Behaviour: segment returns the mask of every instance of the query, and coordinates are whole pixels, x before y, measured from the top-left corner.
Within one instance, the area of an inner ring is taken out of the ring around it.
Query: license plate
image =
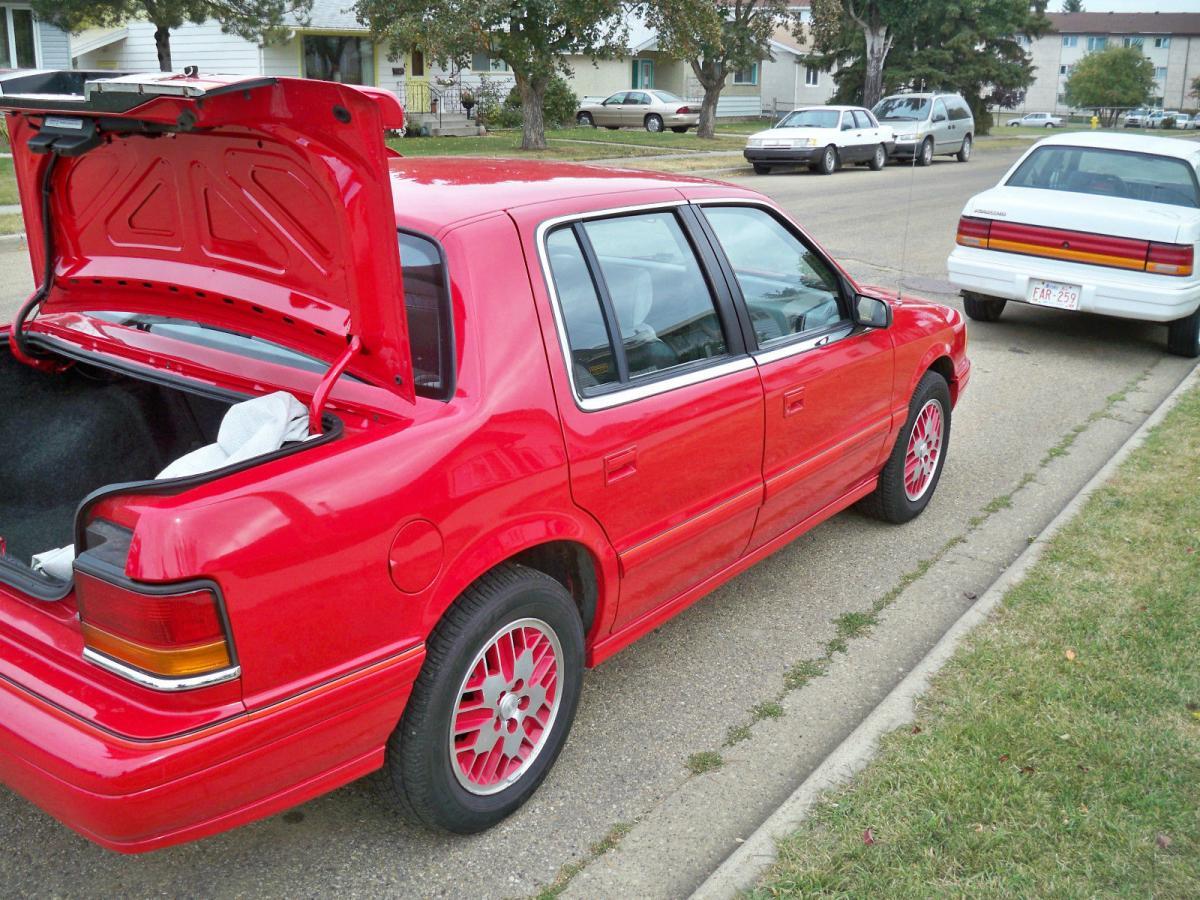
[[[1029,302],[1033,304],[1068,310],[1078,310],[1081,290],[1079,285],[1040,280],[1031,280],[1029,287]]]

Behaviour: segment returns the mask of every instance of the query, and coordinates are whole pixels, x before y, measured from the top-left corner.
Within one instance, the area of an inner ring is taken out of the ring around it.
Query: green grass
[[[917,723],[884,737],[881,756],[847,787],[825,798],[798,833],[782,843],[780,860],[752,896],[790,896],[1193,897],[1200,876],[1200,668],[1195,659],[1200,640],[1200,389],[1194,390],[1059,535],[1024,581],[1009,592],[996,616],[963,645],[920,705]]]
[[[713,751],[700,751],[689,756],[686,762],[687,767],[694,775],[700,775],[718,769],[725,763],[720,753]]]
[[[582,141],[641,146],[672,152],[690,151],[701,152],[717,150],[742,150],[746,141],[741,137],[718,136],[709,140],[700,139],[693,130],[683,134],[667,131],[660,133],[651,133],[641,129],[621,129],[613,131],[606,128],[571,128],[547,130],[547,140],[554,142],[568,141],[573,142]]]
[[[649,157],[672,151],[667,148],[646,147],[632,144],[620,145],[601,142],[585,143],[555,142],[545,151],[520,151],[520,133],[505,131],[484,136],[405,138],[389,139],[387,144],[405,156],[464,156],[581,161],[619,157]]]
[[[19,196],[13,166],[13,160],[9,158],[0,158],[0,205],[10,205],[19,203]]]
[[[0,234],[17,234],[24,233],[25,229],[23,218],[21,214],[16,213],[10,214],[0,214]]]
[[[565,865],[560,869],[554,881],[540,890],[535,896],[535,900],[552,900],[562,894],[574,878],[594,860],[615,849],[621,841],[634,827],[634,823],[618,822],[612,826],[605,836],[590,846],[588,853],[585,858]]]

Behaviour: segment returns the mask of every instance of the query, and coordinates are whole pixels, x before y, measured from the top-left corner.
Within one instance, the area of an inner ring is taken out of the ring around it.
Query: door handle
[[[804,398],[805,390],[803,386],[798,386],[785,391],[783,395],[783,413],[784,417],[789,417],[801,412],[804,408]]]
[[[637,470],[636,463],[637,452],[635,446],[604,456],[605,485],[610,485],[636,474]]]

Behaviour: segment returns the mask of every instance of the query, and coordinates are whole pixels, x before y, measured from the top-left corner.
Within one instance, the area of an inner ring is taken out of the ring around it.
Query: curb
[[[777,858],[777,842],[797,829],[822,794],[843,784],[874,758],[880,737],[912,721],[914,714],[914,701],[928,689],[929,683],[956,651],[959,644],[975,627],[985,621],[1012,587],[1020,582],[1041,557],[1047,542],[1072,520],[1095,491],[1106,483],[1128,456],[1144,442],[1147,434],[1163,420],[1185,392],[1200,383],[1200,365],[1190,372],[1007,569],[947,631],[938,642],[862,722],[749,837],[691,895],[692,900],[727,900],[752,887],[762,874]]]
[[[0,245],[15,243],[23,243],[26,239],[26,234],[22,231],[21,233],[0,235]]]

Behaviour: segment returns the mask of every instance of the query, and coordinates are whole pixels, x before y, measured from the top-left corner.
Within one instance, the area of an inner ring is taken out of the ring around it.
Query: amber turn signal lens
[[[168,677],[184,677],[197,675],[229,667],[231,663],[227,645],[223,639],[209,643],[167,649],[148,647],[116,636],[83,622],[82,629],[86,645],[90,648],[122,662],[156,675]]]

